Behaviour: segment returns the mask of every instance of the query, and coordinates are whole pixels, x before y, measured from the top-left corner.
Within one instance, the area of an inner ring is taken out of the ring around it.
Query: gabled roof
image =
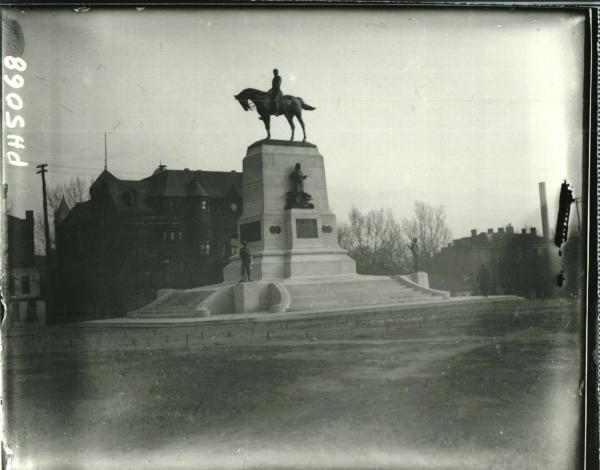
[[[70,211],[60,224],[63,225],[69,223],[74,223],[76,224],[82,221],[84,222],[88,221],[91,215],[91,201],[88,200],[83,202],[77,203]]]
[[[56,225],[60,225],[70,212],[71,208],[67,202],[64,196],[63,196],[58,207],[54,212],[54,222]]]
[[[107,170],[106,169],[102,171],[102,172],[96,179],[92,184],[90,188],[90,192],[94,191],[99,187],[101,186],[103,182],[112,183],[110,182],[118,181],[118,179],[111,173]]]
[[[156,198],[167,198],[202,197],[217,199],[229,198],[234,190],[237,195],[242,195],[242,173],[233,171],[229,172],[178,170],[168,170],[162,164],[152,175],[139,181],[118,179],[113,174],[106,170],[101,173],[91,186],[90,191],[93,194],[105,188],[116,209],[120,212],[152,212],[156,210],[151,201]]]
[[[191,195],[190,192],[199,191],[206,197],[215,198],[225,198],[233,185],[241,195],[242,187],[242,174],[237,172],[223,172],[195,170],[173,170],[163,169],[144,179],[142,181],[150,184],[152,188],[150,192],[153,197],[185,197]]]

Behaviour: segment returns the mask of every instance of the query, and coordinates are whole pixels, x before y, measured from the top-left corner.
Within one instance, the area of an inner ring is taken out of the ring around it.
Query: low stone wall
[[[432,335],[450,335],[475,334],[479,328],[501,330],[508,327],[547,326],[551,328],[574,332],[582,328],[583,319],[576,302],[561,300],[550,301],[534,300],[514,300],[502,302],[473,302],[468,304],[424,305],[400,313],[392,311],[350,314],[339,314],[322,317],[285,319],[282,315],[273,320],[251,321],[222,321],[211,323],[162,327],[93,327],[80,325],[47,327],[32,332],[22,329],[11,331],[1,339],[8,357],[31,354],[90,354],[110,352],[116,355],[135,351],[150,353],[155,351],[213,346],[233,346],[268,341],[297,341],[338,339],[342,338],[355,339],[363,335],[384,339],[399,329],[417,338]]]

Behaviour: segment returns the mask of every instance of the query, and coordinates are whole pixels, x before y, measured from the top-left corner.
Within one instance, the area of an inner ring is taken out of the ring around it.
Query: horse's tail
[[[301,108],[304,110],[308,110],[311,111],[316,109],[316,108],[305,103],[302,98],[298,97],[298,101],[299,100],[301,104]]]

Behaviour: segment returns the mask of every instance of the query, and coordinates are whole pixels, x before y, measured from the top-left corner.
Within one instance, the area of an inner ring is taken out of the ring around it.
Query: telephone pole
[[[51,248],[49,228],[48,217],[47,199],[46,184],[45,176],[47,164],[43,164],[37,165],[38,170],[36,174],[41,174],[42,180],[43,202],[44,222],[45,242],[46,262],[48,263],[50,255]]]

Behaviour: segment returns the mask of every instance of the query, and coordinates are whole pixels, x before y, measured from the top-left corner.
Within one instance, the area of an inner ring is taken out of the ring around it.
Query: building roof
[[[118,212],[156,212],[156,207],[151,201],[162,198],[204,197],[214,199],[223,199],[231,197],[232,190],[238,199],[242,193],[242,173],[233,171],[228,172],[193,170],[170,170],[161,164],[152,175],[141,180],[121,180],[105,169],[92,184],[90,190],[93,199],[101,191],[105,191]],[[89,216],[92,207],[87,201],[76,205],[63,220]]]
[[[7,215],[7,248],[10,268],[31,267],[35,265],[34,258],[34,224],[33,211],[26,211],[26,218],[22,219],[11,215]]]
[[[234,172],[203,171],[201,170],[169,170],[164,168],[154,172],[154,174],[140,181],[150,185],[151,189],[150,194],[155,197],[185,197],[190,195],[195,191],[200,191],[201,195],[212,198],[225,198],[233,185],[240,195],[242,192],[242,173]]]
[[[91,202],[90,200],[78,203],[72,208],[68,214],[60,223],[61,225],[67,222],[72,223],[77,223],[81,221],[87,221],[91,214]]]

